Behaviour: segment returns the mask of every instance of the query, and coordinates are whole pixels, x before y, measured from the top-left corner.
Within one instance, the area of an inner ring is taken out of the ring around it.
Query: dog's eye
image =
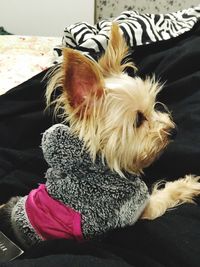
[[[139,128],[143,123],[146,119],[146,118],[142,112],[138,111],[136,117],[136,128]]]
[[[166,112],[167,108],[166,107],[163,103],[157,102],[155,105],[155,110],[163,113]]]

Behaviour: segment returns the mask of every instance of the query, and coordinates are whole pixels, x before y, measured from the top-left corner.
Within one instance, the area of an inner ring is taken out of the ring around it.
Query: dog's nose
[[[169,134],[171,139],[174,140],[176,138],[178,130],[176,125],[175,127],[170,129]]]

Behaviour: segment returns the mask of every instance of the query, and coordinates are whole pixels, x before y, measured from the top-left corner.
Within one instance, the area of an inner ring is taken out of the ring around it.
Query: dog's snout
[[[170,138],[173,140],[176,138],[178,130],[176,125],[175,127],[171,128],[169,132]]]

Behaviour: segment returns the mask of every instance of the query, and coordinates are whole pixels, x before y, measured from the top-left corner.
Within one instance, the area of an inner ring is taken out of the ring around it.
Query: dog
[[[64,58],[63,67],[55,71],[50,83],[46,92],[47,105],[54,104],[57,113],[60,109],[65,121],[69,122],[75,134],[84,140],[85,145],[88,149],[93,160],[99,152],[112,171],[114,171],[123,177],[123,171],[135,174],[142,174],[145,168],[152,164],[172,140],[176,134],[176,126],[173,121],[170,112],[161,112],[156,109],[156,96],[162,89],[162,85],[155,81],[154,77],[143,80],[139,77],[131,78],[126,72],[127,67],[137,71],[137,69],[133,62],[128,61],[129,52],[129,48],[116,23],[113,23],[112,26],[110,39],[104,55],[96,62],[91,61],[77,51],[67,48],[63,50]],[[200,177],[193,175],[188,175],[173,182],[166,182],[164,188],[160,188],[161,182],[156,183],[152,189],[151,195],[148,203],[140,219],[145,219],[152,220],[163,215],[169,209],[174,208],[183,203],[194,203],[194,198],[200,194]],[[58,86],[63,88],[61,95],[55,101],[51,101],[52,94]],[[158,105],[163,105],[166,111],[168,110],[162,102]]]
[[[28,196],[12,198],[8,203],[0,207],[0,228],[10,236],[26,247],[45,239],[74,237],[76,239],[81,239],[83,235],[86,239],[100,235],[111,229],[131,225],[138,219],[145,219],[152,220],[162,215],[168,210],[186,202],[192,203],[195,197],[200,194],[199,176],[188,175],[174,182],[167,182],[162,189],[157,182],[150,195],[146,186],[140,177],[144,170],[155,161],[173,139],[176,133],[176,127],[169,111],[162,112],[156,109],[156,98],[162,87],[154,78],[129,77],[125,70],[129,68],[136,70],[136,66],[128,59],[129,48],[117,24],[113,23],[109,42],[105,52],[96,63],[79,52],[69,48],[63,49],[63,64],[51,73],[46,92],[47,106],[54,105],[55,114],[61,114],[63,124],[54,125],[43,134],[42,147],[45,159],[51,167],[46,173],[47,183],[32,191]],[[67,230],[63,229],[62,213],[56,223],[50,214],[58,210],[68,214],[69,219],[76,218],[75,224],[70,221],[70,225],[76,225],[76,229]],[[58,87],[61,91],[53,101],[52,98],[57,94]],[[63,206],[58,200],[67,205]],[[81,221],[82,222],[83,234],[81,230]],[[52,228],[56,234],[52,235]],[[42,218],[38,222],[36,218]]]

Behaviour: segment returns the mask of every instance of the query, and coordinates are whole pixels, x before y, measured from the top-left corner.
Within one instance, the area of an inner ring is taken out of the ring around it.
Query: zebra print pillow
[[[62,44],[63,47],[68,47],[77,49],[83,52],[87,56],[93,59],[97,59],[103,52],[107,44],[107,40],[109,39],[109,32],[112,22],[113,21],[117,22],[120,26],[129,45],[132,47],[143,45],[147,45],[151,43],[165,40],[176,37],[190,30],[199,19],[200,17],[200,4],[197,7],[166,14],[142,14],[136,11],[125,11],[118,17],[112,20],[101,20],[95,27],[89,24],[84,22],[74,24],[65,28]],[[61,57],[61,47],[56,47],[55,50]],[[62,59],[60,57],[59,63]]]

